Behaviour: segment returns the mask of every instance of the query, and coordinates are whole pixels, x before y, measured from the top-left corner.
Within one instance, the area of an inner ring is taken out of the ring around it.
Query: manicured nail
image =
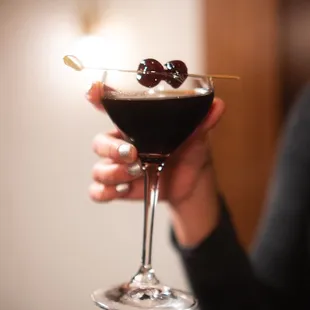
[[[124,193],[128,192],[130,187],[128,183],[121,183],[123,184],[118,184],[116,187],[116,191],[119,193]]]
[[[137,176],[141,174],[142,172],[141,166],[139,162],[136,162],[128,166],[128,173],[132,176]]]
[[[122,159],[130,159],[131,151],[132,149],[130,144],[121,144],[118,148],[118,150],[119,154]]]

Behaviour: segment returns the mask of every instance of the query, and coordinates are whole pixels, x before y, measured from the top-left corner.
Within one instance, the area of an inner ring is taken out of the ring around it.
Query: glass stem
[[[144,167],[145,172],[144,197],[144,227],[143,238],[142,261],[142,266],[147,269],[152,268],[151,264],[152,252],[152,238],[153,234],[154,214],[158,199],[159,188],[159,177],[162,167],[157,164],[145,164]]]
[[[143,236],[142,259],[142,264],[138,272],[134,278],[133,277],[133,282],[137,282],[141,284],[158,284],[159,282],[154,273],[154,271],[152,268],[152,240],[153,234],[154,214],[158,199],[159,189],[159,179],[160,173],[163,169],[163,165],[159,164],[149,163],[143,163],[144,177],[144,221]]]

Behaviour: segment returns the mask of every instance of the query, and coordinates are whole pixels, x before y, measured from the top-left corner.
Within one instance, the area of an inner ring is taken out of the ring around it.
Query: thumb
[[[208,131],[211,129],[218,123],[225,111],[225,105],[224,101],[219,98],[214,98],[213,102],[210,108],[210,110],[206,118],[204,123],[202,125],[202,130],[204,131]]]
[[[86,94],[86,98],[94,107],[103,112],[105,111],[105,110],[102,104],[102,100],[103,96],[106,86],[101,82],[94,82]]]

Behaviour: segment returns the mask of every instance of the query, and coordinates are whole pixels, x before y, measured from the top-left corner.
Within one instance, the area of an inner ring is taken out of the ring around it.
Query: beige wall
[[[77,43],[79,32],[74,0],[33,1],[19,0],[0,0],[0,309],[11,310],[71,310],[95,309],[88,297],[92,290],[101,286],[108,286],[130,278],[138,267],[142,233],[142,203],[126,203],[119,201],[103,205],[98,205],[90,201],[87,193],[91,168],[96,159],[90,148],[91,140],[96,133],[112,127],[109,120],[92,109],[83,97],[86,89],[84,77],[65,68],[61,59],[64,54],[73,50]],[[186,61],[192,71],[199,71],[202,54],[198,14],[202,0],[139,0],[115,0],[102,2],[101,8],[109,8],[108,12],[103,12],[105,29],[117,28],[117,39],[122,49],[105,55],[111,63],[117,61],[114,56],[121,57],[120,63],[133,67],[144,57],[155,57],[162,61],[178,58]],[[160,205],[156,218],[154,249],[154,265],[160,278],[169,284],[182,288],[187,287],[179,262],[169,243],[167,211]]]

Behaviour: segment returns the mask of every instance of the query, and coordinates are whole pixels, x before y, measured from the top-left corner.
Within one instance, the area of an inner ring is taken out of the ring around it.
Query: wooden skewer
[[[83,64],[76,56],[72,55],[65,55],[63,59],[65,64],[73,69],[77,71],[81,71],[85,69],[97,70],[108,71],[114,71],[125,72],[134,73],[138,71],[134,70],[114,69],[103,68],[87,67],[86,68]],[[188,74],[189,77],[193,77],[202,78],[207,77],[217,79],[230,79],[239,80],[240,78],[241,77],[230,75],[224,75],[212,74],[204,75],[192,74]]]
[[[212,78],[219,79],[229,79],[240,80],[240,77],[239,76],[227,75],[223,75],[213,74],[215,75],[211,74],[208,74],[207,76]]]

